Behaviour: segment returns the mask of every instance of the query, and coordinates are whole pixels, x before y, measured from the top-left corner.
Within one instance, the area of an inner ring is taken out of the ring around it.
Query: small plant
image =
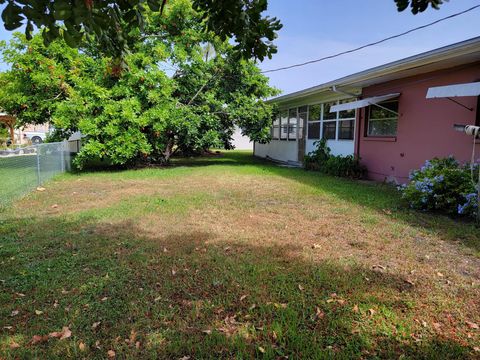
[[[327,146],[327,142],[325,139],[321,139],[321,140],[314,142],[315,150],[314,150],[304,157],[304,165],[305,169],[310,170],[320,170],[323,164],[328,160],[331,155],[331,149]]]
[[[346,156],[337,156],[331,155],[331,149],[327,146],[327,142],[324,138],[314,143],[316,149],[305,156],[304,163],[305,169],[320,171],[326,174],[334,176],[351,178],[356,179],[360,179],[366,177],[367,173],[367,168],[360,163],[359,159],[352,155]]]
[[[451,215],[461,215],[471,217],[475,217],[478,210],[478,205],[477,184],[474,179],[478,179],[479,164],[475,164],[473,168],[473,176],[470,164],[462,165],[452,157],[446,158],[435,158],[431,160],[427,160],[421,168],[412,172],[409,177],[410,183],[399,187],[411,208],[422,210],[437,211],[444,212]]]

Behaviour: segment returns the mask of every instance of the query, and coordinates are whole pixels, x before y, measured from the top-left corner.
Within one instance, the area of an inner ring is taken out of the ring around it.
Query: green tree
[[[444,2],[444,0],[395,0],[397,7],[398,11],[403,11],[410,7],[412,13],[415,14],[425,11],[429,6],[434,9],[439,9]]]
[[[168,0],[102,0],[98,1],[88,0],[0,0],[0,4],[8,3],[1,14],[6,30],[14,30],[25,24],[25,34],[30,40],[35,27],[40,29],[46,45],[59,38],[63,38],[67,44],[73,47],[80,46],[85,37],[93,37],[99,47],[107,54],[118,58],[123,57],[134,44],[135,38],[130,35],[135,30],[143,32],[149,11],[162,14]],[[246,58],[254,57],[261,60],[277,51],[272,42],[276,37],[276,33],[282,26],[277,19],[262,15],[267,8],[267,0],[194,0],[192,4],[202,19],[202,30],[207,32],[214,31],[222,40],[233,39],[236,44],[235,49]]]
[[[68,97],[71,92],[72,76],[82,65],[81,56],[77,50],[69,48],[61,41],[55,41],[49,47],[45,47],[41,38],[37,36],[28,42],[22,34],[16,32],[9,46],[4,42],[0,43],[0,49],[4,62],[11,64],[11,70],[0,74],[0,107],[8,113],[17,117],[20,125],[31,124],[40,124],[49,122],[57,104]]]
[[[238,126],[255,141],[269,141],[269,128],[273,109],[262,100],[278,93],[268,85],[268,79],[261,74],[254,61],[238,58],[236,48],[213,32],[198,31],[203,28],[203,19],[187,0],[169,2],[162,15],[150,13],[144,33],[139,33],[132,52],[124,57],[129,71],[119,73],[111,63],[111,59],[93,46],[82,47],[81,52],[69,48],[63,40],[57,39],[47,48],[38,34],[28,43],[24,36],[16,36],[10,44],[2,46],[4,56],[12,65],[12,70],[3,76],[15,81],[10,84],[16,100],[11,108],[22,122],[44,122],[50,119],[61,138],[79,129],[85,136],[82,150],[75,160],[80,167],[93,158],[107,159],[117,165],[127,165],[141,161],[166,163],[175,152],[196,153],[214,146],[230,148],[234,127]],[[205,57],[206,45],[214,49],[211,56]],[[56,71],[54,76],[47,72],[51,68]],[[35,108],[41,109],[35,120]],[[173,69],[168,76],[166,68]],[[23,105],[28,100],[28,106]]]

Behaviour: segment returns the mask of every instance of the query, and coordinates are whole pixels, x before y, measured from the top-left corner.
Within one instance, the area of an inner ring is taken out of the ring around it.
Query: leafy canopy
[[[148,12],[162,13],[168,0],[24,0],[0,0],[0,4],[8,3],[2,13],[2,19],[7,30],[14,30],[24,25],[27,39],[31,38],[35,27],[41,29],[43,39],[46,45],[58,38],[63,38],[70,47],[79,47],[85,37],[93,37],[105,54],[122,58],[132,47],[135,40],[131,33],[137,30],[143,33]],[[257,58],[261,60],[275,53],[276,49],[272,42],[276,37],[276,33],[282,26],[277,19],[262,15],[267,8],[267,0],[193,0],[193,7],[198,13],[201,19],[202,30],[215,32],[222,40],[235,39],[235,49],[246,58]]]
[[[445,0],[395,0],[397,7],[398,11],[403,11],[410,7],[412,13],[417,14],[426,10],[429,6],[433,8],[438,10]]]
[[[81,153],[75,159],[80,167],[93,158],[103,158],[116,165],[126,165],[141,162],[166,163],[175,152],[194,153],[213,147],[232,148],[232,135],[236,126],[253,140],[261,142],[268,141],[273,108],[262,100],[276,94],[253,61],[239,58],[234,46],[214,33],[201,31],[204,25],[202,15],[195,11],[188,0],[177,0],[169,3],[162,15],[151,13],[147,20],[144,35],[139,33],[132,52],[125,56],[129,71],[118,73],[110,58],[93,46],[72,49],[61,39],[56,39],[47,48],[38,34],[30,41],[18,33],[9,44],[3,44],[2,51],[5,60],[12,65],[12,69],[0,77],[9,90],[0,94],[0,105],[19,118],[20,124],[52,122],[57,130],[57,137],[65,137],[79,129],[85,136]]]

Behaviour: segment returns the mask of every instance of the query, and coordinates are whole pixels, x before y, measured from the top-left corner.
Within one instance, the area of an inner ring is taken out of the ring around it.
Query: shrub
[[[305,156],[304,165],[307,170],[317,170],[329,175],[356,179],[360,179],[366,177],[367,171],[366,167],[360,164],[360,160],[352,155],[346,156],[337,156],[331,155],[331,151],[327,144],[325,139],[322,139],[314,143],[316,147],[314,151]]]
[[[479,168],[478,164],[474,164],[474,173],[472,178],[471,168],[469,164],[462,165],[452,157],[446,158],[436,158],[429,160],[418,170],[413,170],[409,177],[410,183],[399,187],[411,208],[423,210],[438,211],[453,215],[462,215],[471,217],[475,216],[478,210],[478,198],[475,181],[478,177]]]

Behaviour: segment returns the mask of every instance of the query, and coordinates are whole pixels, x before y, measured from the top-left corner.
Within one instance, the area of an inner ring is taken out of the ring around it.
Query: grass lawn
[[[0,214],[0,358],[142,358],[146,359],[263,358],[389,358],[462,359],[480,357],[480,230],[473,225],[444,217],[410,211],[402,207],[397,192],[388,186],[347,181],[263,162],[244,152],[227,152],[221,157],[177,161],[172,168],[65,174],[46,184],[46,191],[33,193],[14,204],[13,208]]]
[[[61,171],[60,153],[41,155],[39,160],[41,171],[37,175],[37,155],[34,153],[17,156],[0,157],[0,177],[1,181],[0,194],[0,208],[7,206],[14,200],[23,195],[28,193],[33,190],[38,186],[38,176],[39,174],[41,183],[47,181]]]

